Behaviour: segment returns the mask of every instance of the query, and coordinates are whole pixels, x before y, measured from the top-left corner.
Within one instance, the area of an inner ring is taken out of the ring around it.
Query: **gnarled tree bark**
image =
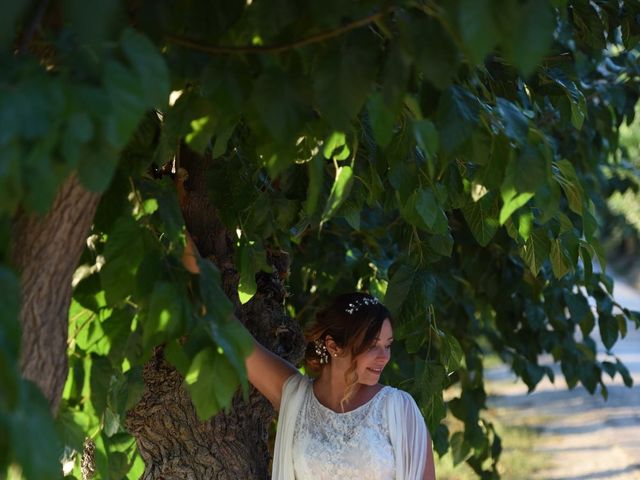
[[[274,410],[266,399],[252,388],[247,403],[239,393],[234,397],[230,412],[222,412],[209,421],[200,423],[183,384],[183,377],[162,357],[162,350],[158,349],[155,356],[144,368],[145,391],[139,404],[128,413],[127,428],[136,437],[139,450],[146,464],[143,480],[162,479],[190,480],[201,479],[269,479],[268,431],[274,416]],[[268,259],[274,268],[272,274],[260,273],[257,278],[258,292],[250,302],[241,306],[237,296],[238,272],[234,265],[233,244],[231,237],[218,218],[214,207],[206,196],[206,173],[212,159],[204,159],[182,148],[181,163],[190,175],[185,185],[187,194],[182,206],[186,224],[202,256],[216,263],[222,274],[223,287],[235,306],[235,314],[262,344],[295,364],[302,358],[304,344],[302,335],[296,323],[286,315],[283,304],[286,294],[282,281],[288,271],[288,259],[285,253],[269,252]]]
[[[37,384],[48,400],[54,415],[57,410],[68,372],[67,355],[68,315],[72,292],[72,276],[83,250],[85,242],[100,196],[83,188],[75,175],[71,175],[60,188],[49,212],[42,218],[21,210],[14,217],[12,255],[21,277],[22,295],[21,325],[22,329],[21,354],[21,367],[23,376]]]

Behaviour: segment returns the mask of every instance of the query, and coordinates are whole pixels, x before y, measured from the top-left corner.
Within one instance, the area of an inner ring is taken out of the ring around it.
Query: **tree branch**
[[[255,46],[251,45],[239,46],[217,46],[205,45],[193,40],[177,36],[170,35],[166,36],[166,40],[171,43],[188,48],[206,53],[215,54],[250,54],[269,53],[276,54],[302,47],[310,44],[319,43],[338,36],[350,31],[367,25],[381,18],[392,10],[393,7],[387,7],[381,11],[363,18],[359,19],[335,29],[323,32],[285,44],[266,46]]]

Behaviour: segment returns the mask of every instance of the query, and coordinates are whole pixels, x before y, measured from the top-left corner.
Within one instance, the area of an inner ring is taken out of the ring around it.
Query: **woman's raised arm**
[[[247,371],[248,380],[259,392],[269,400],[276,410],[279,410],[284,382],[293,375],[299,373],[295,367],[288,362],[264,347],[252,337],[254,344],[254,348],[252,352],[245,360],[245,364]],[[185,249],[183,254],[182,262],[186,269],[192,273],[199,274],[199,269],[197,259],[199,255],[197,248],[188,232],[187,233],[187,240]]]

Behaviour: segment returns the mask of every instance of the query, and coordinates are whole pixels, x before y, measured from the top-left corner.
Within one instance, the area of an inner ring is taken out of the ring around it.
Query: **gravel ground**
[[[490,405],[497,408],[502,419],[532,426],[541,432],[535,449],[545,454],[548,462],[535,478],[547,480],[605,480],[640,480],[640,332],[630,324],[628,336],[614,345],[613,352],[628,368],[634,380],[634,387],[626,388],[619,376],[607,382],[609,397],[606,402],[598,392],[592,396],[582,386],[569,391],[559,369],[555,368],[556,380],[554,385],[545,379],[530,395],[523,383],[514,381],[513,375],[507,368],[499,367],[488,372],[489,390],[492,396]],[[634,310],[640,310],[640,293],[621,281],[617,279],[614,294],[619,303]],[[600,346],[602,359],[607,359],[604,348]]]

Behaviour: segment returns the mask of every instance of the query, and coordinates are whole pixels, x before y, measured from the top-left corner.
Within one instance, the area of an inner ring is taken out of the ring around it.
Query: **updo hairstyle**
[[[305,355],[305,365],[307,370],[317,375],[325,365],[321,365],[320,358],[317,352],[315,342],[319,340],[325,342],[327,335],[331,337],[340,348],[345,352],[351,353],[352,363],[345,373],[347,388],[343,402],[349,399],[358,380],[356,369],[356,357],[373,345],[385,319],[392,320],[389,310],[372,296],[365,293],[355,292],[336,296],[331,304],[317,313],[315,320],[305,332],[305,337],[307,344]],[[333,357],[329,357],[330,363]]]

